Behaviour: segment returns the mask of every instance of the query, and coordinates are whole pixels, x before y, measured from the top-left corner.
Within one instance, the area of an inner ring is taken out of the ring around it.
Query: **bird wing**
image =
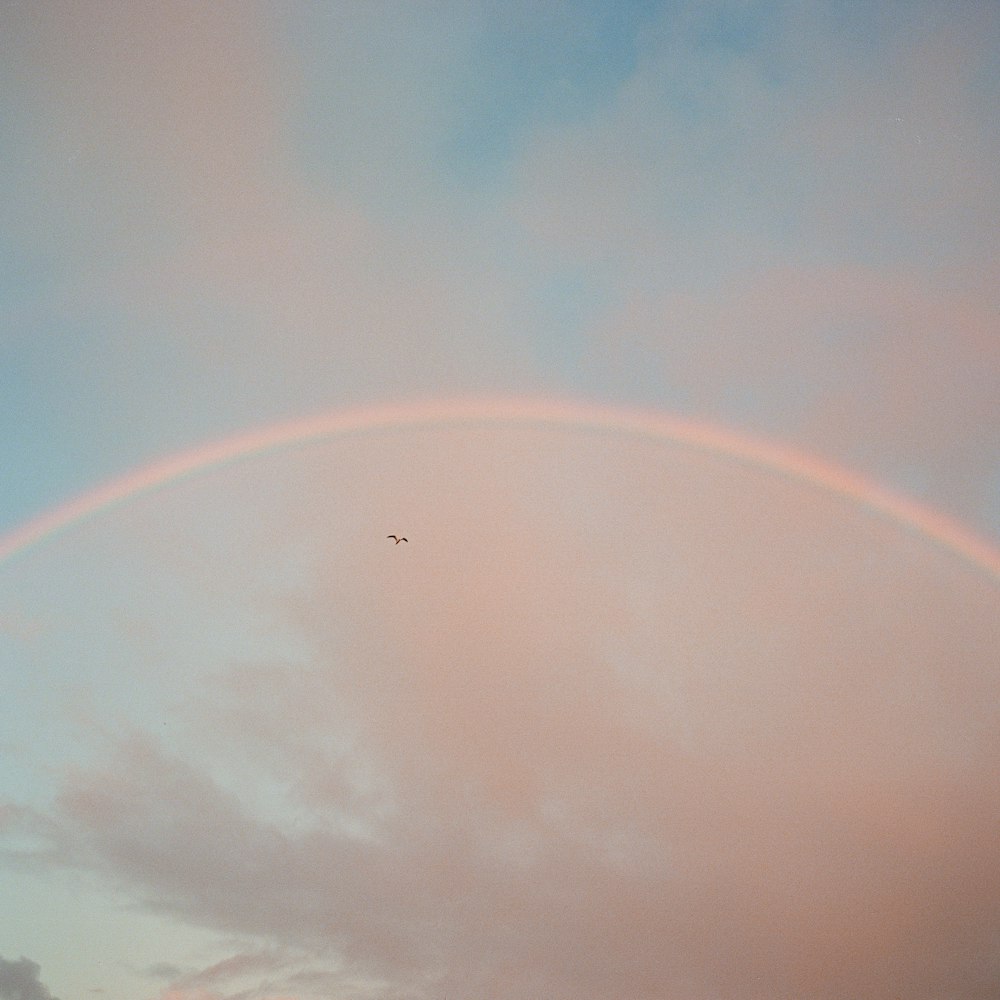
[[[406,537],[402,537],[397,541],[408,542],[408,540]]]
[[[397,540],[398,542],[397,536],[393,535],[388,535],[387,538]]]

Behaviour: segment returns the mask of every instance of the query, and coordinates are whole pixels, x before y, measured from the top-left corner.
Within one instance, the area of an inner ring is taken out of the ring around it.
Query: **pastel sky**
[[[1000,994],[1000,32],[995,2],[786,2],[84,3],[6,0],[0,7],[0,522],[0,750],[0,1000],[771,1000],[986,1000]],[[341,430],[164,476],[165,458],[319,416]]]

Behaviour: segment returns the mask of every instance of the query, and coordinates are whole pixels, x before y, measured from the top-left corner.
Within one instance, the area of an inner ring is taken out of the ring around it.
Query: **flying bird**
[[[387,538],[394,539],[397,546],[401,542],[408,542],[408,538],[394,535],[388,535]]]

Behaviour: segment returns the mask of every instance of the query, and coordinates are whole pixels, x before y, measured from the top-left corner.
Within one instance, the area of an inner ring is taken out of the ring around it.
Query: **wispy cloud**
[[[303,996],[299,991],[305,985],[307,996],[318,995],[322,989],[329,995],[343,985],[342,977],[315,968],[315,956],[306,956],[307,961],[312,960],[313,968],[307,971],[302,970],[303,956],[287,949],[270,949],[238,952],[206,968],[183,974],[176,973],[170,976],[171,983],[159,1000],[192,1000],[211,997],[221,1000],[289,1000]]]
[[[860,25],[819,4],[783,13],[724,5],[666,15],[646,31],[637,68],[591,117],[534,134],[517,161],[514,210],[536,244],[565,264],[575,262],[604,283],[606,308],[581,326],[577,355],[588,382],[622,398],[641,397],[795,440],[906,490],[932,497],[988,531],[995,531],[996,414],[1000,401],[996,336],[1000,148],[988,104],[996,82],[991,60],[1000,25],[981,5],[967,5],[947,18],[930,5],[904,19],[871,15],[866,44],[858,44]]]

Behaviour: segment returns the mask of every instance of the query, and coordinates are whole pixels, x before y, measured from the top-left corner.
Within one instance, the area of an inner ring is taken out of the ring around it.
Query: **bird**
[[[408,542],[408,538],[394,535],[388,535],[387,538],[396,540],[394,541],[397,546],[400,542]]]

